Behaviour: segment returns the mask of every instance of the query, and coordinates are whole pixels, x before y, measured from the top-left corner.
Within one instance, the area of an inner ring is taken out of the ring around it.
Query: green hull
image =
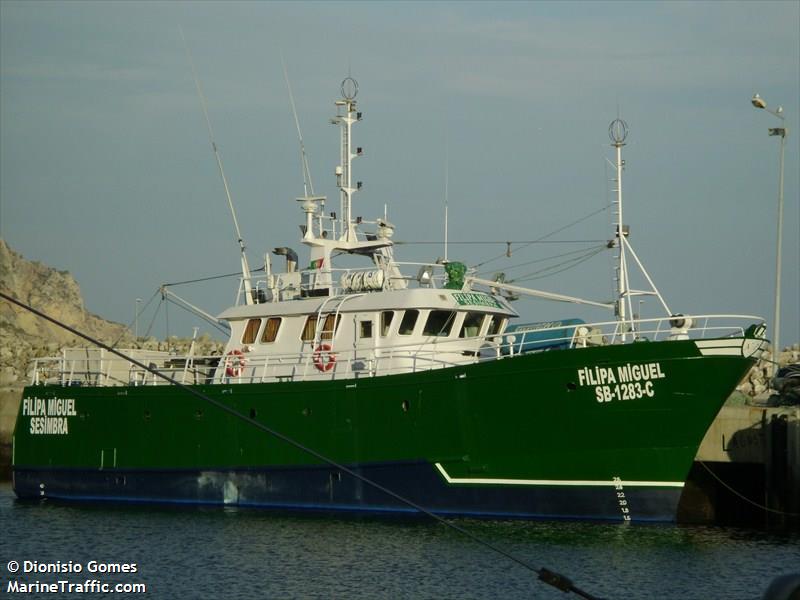
[[[197,390],[338,462],[373,478],[424,507],[444,513],[501,516],[671,520],[686,477],[701,440],[725,400],[753,364],[754,358],[704,353],[693,340],[628,344],[527,354],[494,361],[408,374],[334,381],[197,386]],[[19,497],[213,503],[324,510],[403,511],[407,507],[234,416],[175,387],[78,387],[32,386],[25,389],[14,436],[13,463],[15,489]]]

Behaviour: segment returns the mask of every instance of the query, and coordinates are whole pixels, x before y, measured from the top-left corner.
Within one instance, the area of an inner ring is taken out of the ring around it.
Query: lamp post
[[[784,159],[785,141],[787,130],[784,126],[776,128],[768,128],[769,136],[777,136],[781,137],[778,202],[777,239],[776,262],[776,278],[773,345],[773,354],[774,366],[773,373],[777,373],[780,348],[779,341],[780,315],[781,258],[784,185]],[[751,101],[755,108],[763,109],[780,119],[784,123],[783,109],[780,105],[774,110],[768,108],[767,104],[756,92]]]

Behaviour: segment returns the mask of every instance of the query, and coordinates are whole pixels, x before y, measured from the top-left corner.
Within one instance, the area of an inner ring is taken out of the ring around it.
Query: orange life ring
[[[239,377],[242,373],[246,364],[246,361],[243,352],[239,349],[234,349],[229,351],[225,359],[225,372],[228,377]]]
[[[328,344],[320,344],[315,350],[313,356],[313,361],[317,369],[323,372],[330,371],[334,367],[336,360],[336,356],[331,351],[331,346]]]

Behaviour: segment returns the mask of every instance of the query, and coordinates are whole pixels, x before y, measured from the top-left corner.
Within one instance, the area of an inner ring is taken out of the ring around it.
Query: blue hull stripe
[[[230,470],[213,469],[205,470],[59,469],[14,467],[14,490],[21,499],[52,499],[69,501],[231,506],[296,511],[388,514],[408,515],[417,512],[345,473],[327,467]],[[421,462],[360,465],[352,468],[364,476],[427,509],[442,515],[499,518],[523,518],[656,521],[673,521],[682,488],[658,486],[625,486],[623,500],[614,486],[568,485],[507,486],[494,484],[455,485],[448,483],[434,464]]]

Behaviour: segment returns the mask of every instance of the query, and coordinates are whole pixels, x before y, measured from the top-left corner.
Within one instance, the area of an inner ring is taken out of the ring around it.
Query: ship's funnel
[[[298,256],[296,252],[292,249],[287,247],[279,247],[272,250],[275,255],[286,256],[286,270],[288,273],[295,272],[298,260]]]

